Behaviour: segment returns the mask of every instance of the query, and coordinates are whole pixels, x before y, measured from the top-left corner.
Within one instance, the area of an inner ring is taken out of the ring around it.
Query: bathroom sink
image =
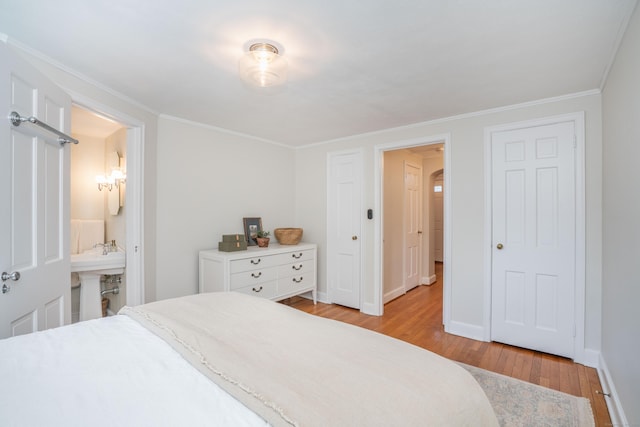
[[[88,250],[81,254],[71,254],[71,272],[93,272],[96,274],[122,274],[125,266],[125,251],[121,250],[119,247],[117,251],[102,254],[102,248]]]
[[[115,251],[104,254],[102,248],[87,250],[81,254],[71,254],[71,272],[78,273],[80,280],[80,320],[88,320],[102,317],[100,286],[100,281],[101,275],[110,275],[123,274],[125,267],[125,252],[119,248]]]

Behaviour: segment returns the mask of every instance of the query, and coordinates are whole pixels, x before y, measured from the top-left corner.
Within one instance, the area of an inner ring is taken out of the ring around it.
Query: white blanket
[[[266,422],[202,375],[162,340],[127,316],[113,316],[0,341],[0,383],[2,394],[0,401],[0,427],[44,426],[155,426],[266,426]]]
[[[435,354],[402,341],[347,324],[313,316],[271,301],[237,293],[210,293],[157,302],[123,310],[163,338],[204,374],[274,425],[329,426],[498,426],[492,407],[480,386],[467,371],[456,364]]]

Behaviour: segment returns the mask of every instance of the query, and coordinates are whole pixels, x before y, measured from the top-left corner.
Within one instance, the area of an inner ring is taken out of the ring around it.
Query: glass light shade
[[[113,168],[110,177],[114,180],[122,180],[126,179],[126,177],[122,171],[118,168]]]
[[[241,79],[246,83],[252,86],[265,87],[275,86],[284,83],[287,77],[287,62],[283,57],[278,54],[278,50],[272,45],[264,43],[251,45],[250,51],[245,54],[241,59],[239,63],[239,71]]]

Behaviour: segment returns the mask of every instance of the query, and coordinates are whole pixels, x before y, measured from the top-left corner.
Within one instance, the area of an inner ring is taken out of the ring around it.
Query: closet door
[[[362,151],[349,151],[351,152],[329,153],[328,157],[327,210],[327,263],[328,295],[330,302],[354,308],[360,309],[361,281],[361,261],[362,191]]]
[[[568,357],[574,356],[574,326],[576,250],[575,133],[574,122],[564,122],[550,125],[496,132],[491,137],[492,163],[492,227],[493,231],[492,268],[492,340]]]

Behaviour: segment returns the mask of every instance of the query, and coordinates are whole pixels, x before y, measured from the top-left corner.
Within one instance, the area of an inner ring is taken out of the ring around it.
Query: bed
[[[231,292],[201,294],[125,308],[117,315],[0,341],[0,379],[4,392],[0,404],[0,426],[44,425],[263,426],[454,425],[492,426],[499,425],[487,397],[472,376],[460,366],[433,353],[387,336],[336,321],[320,318],[265,299]]]

